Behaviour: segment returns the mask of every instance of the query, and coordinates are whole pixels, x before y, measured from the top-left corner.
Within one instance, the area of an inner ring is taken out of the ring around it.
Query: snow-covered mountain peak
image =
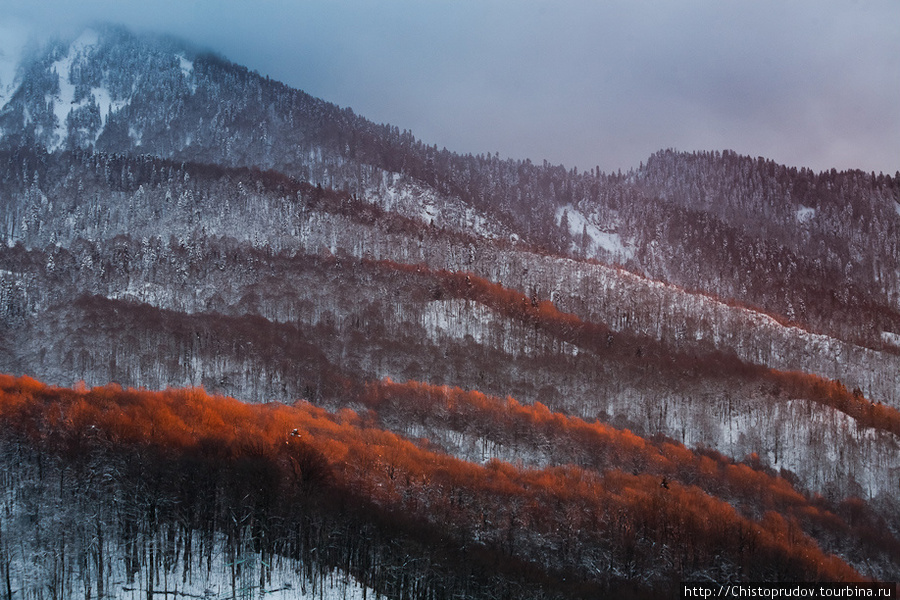
[[[135,111],[141,121],[150,118],[159,129],[168,131],[168,118],[177,110],[176,105],[197,91],[198,84],[195,73],[196,53],[171,40],[150,36],[138,36],[120,27],[100,24],[83,30],[77,36],[36,45],[34,51],[24,53],[15,49],[25,46],[29,39],[27,30],[11,28],[12,35],[0,30],[0,63],[0,138],[7,138],[15,145],[24,140],[41,145],[51,152],[68,147],[129,150],[144,140],[145,122],[131,122],[123,112],[137,96],[144,99],[143,109],[153,104],[156,109]],[[174,149],[186,146],[185,140],[159,140]],[[173,150],[159,150],[161,155],[170,155]]]
[[[24,50],[29,38],[28,32],[18,24],[10,23],[0,23],[0,109],[6,104],[19,83],[19,68]]]

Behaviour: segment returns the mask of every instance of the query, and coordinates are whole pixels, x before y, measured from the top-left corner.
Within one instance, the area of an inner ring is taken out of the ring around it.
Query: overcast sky
[[[0,20],[17,27],[72,28],[94,20],[117,22],[134,29],[176,34],[244,65],[374,120],[409,129],[425,142],[460,152],[487,153],[610,171],[636,166],[658,149],[701,150],[728,149],[814,170],[859,168],[894,174],[900,167],[900,0],[318,0],[1,0]]]

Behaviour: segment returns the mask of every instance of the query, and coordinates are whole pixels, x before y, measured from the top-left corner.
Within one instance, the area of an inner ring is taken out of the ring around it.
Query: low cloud
[[[600,3],[582,0],[520,2],[509,0],[441,2],[387,1],[188,0],[132,3],[92,0],[77,3],[7,0],[6,15],[41,32],[68,31],[90,22],[112,21],[135,29],[173,34],[375,120],[410,129],[426,142],[461,152],[490,152],[587,168],[597,165],[607,171],[632,167],[660,148],[732,150],[818,170],[856,168],[893,173],[900,168],[900,36],[896,35],[900,6],[895,0],[802,0],[786,4],[769,0],[708,1],[618,0]]]

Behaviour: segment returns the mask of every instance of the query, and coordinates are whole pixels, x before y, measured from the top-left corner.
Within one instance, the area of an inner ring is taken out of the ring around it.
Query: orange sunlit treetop
[[[514,552],[534,536],[548,543],[564,543],[580,547],[631,547],[638,538],[689,548],[690,561],[707,560],[724,553],[759,577],[772,565],[781,565],[793,577],[834,580],[857,580],[861,576],[837,557],[826,554],[800,527],[798,519],[815,511],[787,483],[749,468],[698,455],[673,442],[653,443],[625,431],[556,414],[542,406],[526,407],[510,399],[502,401],[473,392],[415,384],[377,383],[366,388],[364,403],[376,412],[387,402],[425,402],[425,410],[455,411],[500,429],[512,421],[525,421],[541,435],[567,439],[588,454],[605,450],[636,471],[628,474],[618,466],[601,470],[595,465],[563,464],[540,469],[518,467],[495,460],[479,466],[422,446],[380,428],[348,409],[335,414],[306,403],[253,405],[191,389],[151,392],[108,386],[86,390],[47,387],[34,380],[0,375],[0,417],[9,430],[21,432],[35,447],[64,455],[75,443],[100,444],[107,448],[152,447],[178,453],[203,445],[218,447],[223,456],[237,458],[248,453],[273,465],[290,481],[311,464],[296,457],[313,452],[327,464],[329,485],[414,519],[423,519],[458,536],[490,540]],[[728,502],[702,488],[721,487],[723,494],[752,496],[763,485],[772,498],[761,502],[764,518],[757,520],[741,514]],[[633,552],[649,551],[640,543]]]

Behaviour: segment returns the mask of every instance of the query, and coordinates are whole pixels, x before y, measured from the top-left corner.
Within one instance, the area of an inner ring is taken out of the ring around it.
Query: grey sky
[[[900,168],[900,3],[896,0],[561,0],[192,0],[122,1],[3,0],[0,21],[68,29],[93,20],[115,21],[136,29],[171,33],[217,51],[228,58],[374,120],[411,130],[423,141],[460,152],[490,153],[608,171],[636,166],[657,149],[703,150],[726,149],[817,170],[855,168],[893,173]]]

